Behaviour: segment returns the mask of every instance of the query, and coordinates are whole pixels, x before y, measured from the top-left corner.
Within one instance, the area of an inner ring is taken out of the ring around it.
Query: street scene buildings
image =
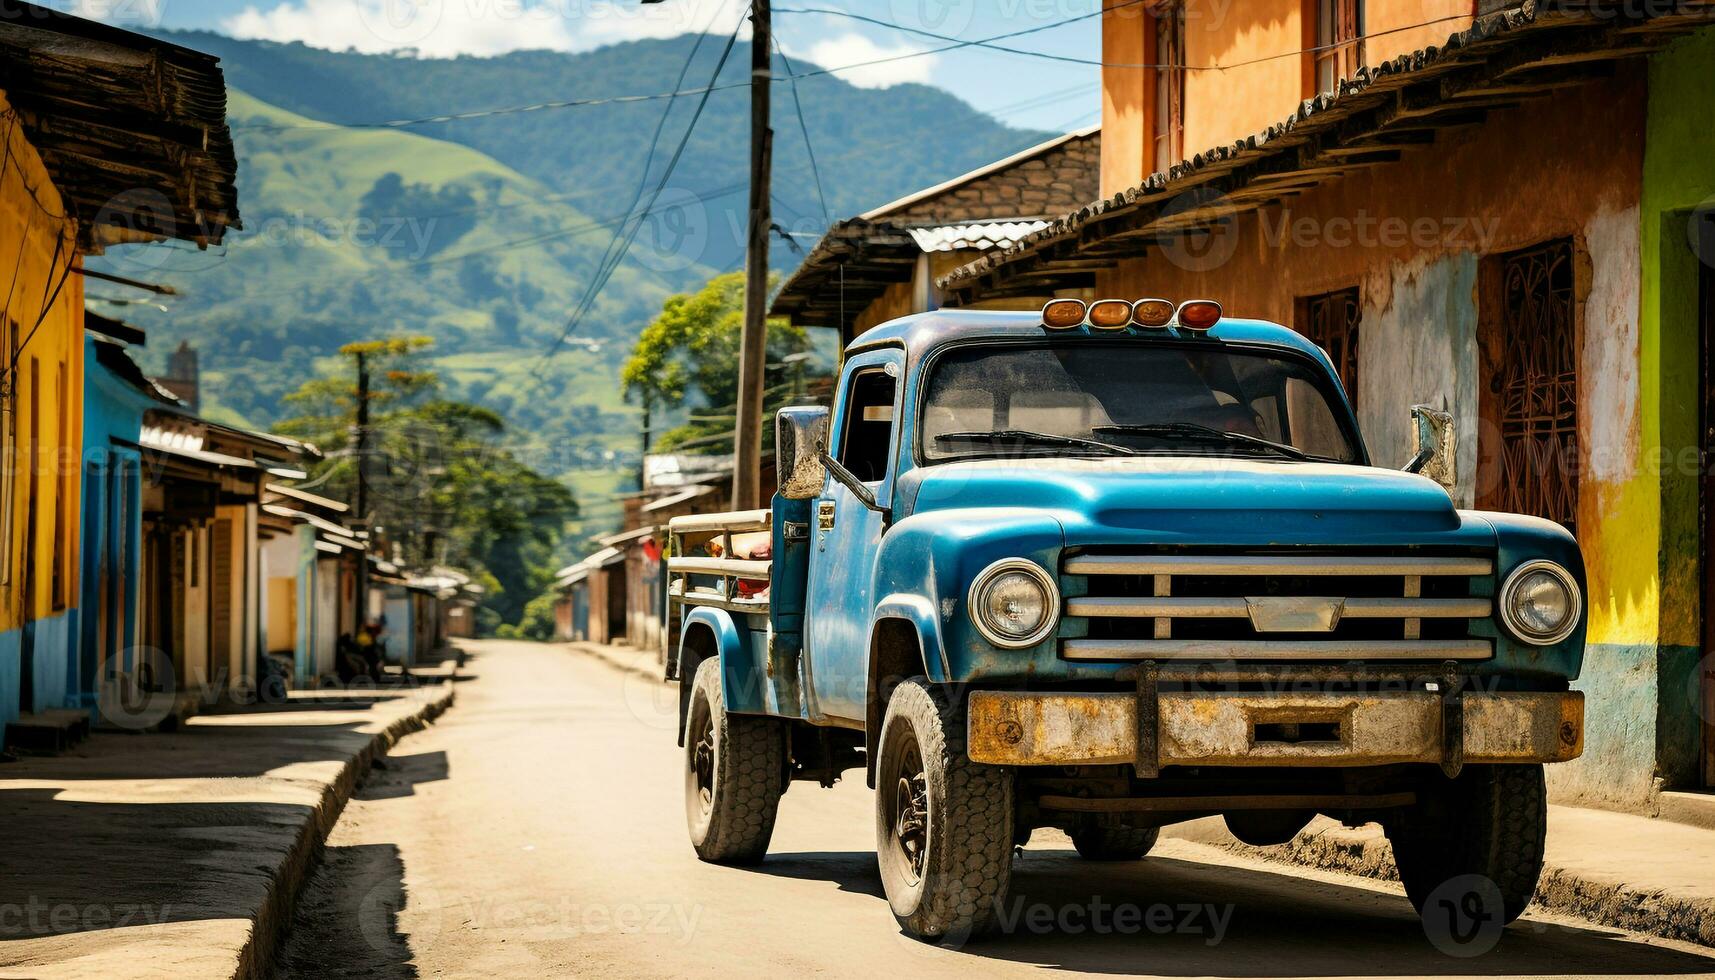
[[[413,6],[408,31],[369,2],[236,8],[212,30],[0,2],[0,438],[0,949],[0,975],[447,976],[1033,972],[1289,975],[1715,975],[1715,187],[1715,5],[1455,0],[1096,0],[1047,14],[976,1],[940,13],[707,4],[674,28],[533,6],[541,42],[472,50],[490,13]],[[994,137],[931,76],[846,84],[820,108],[809,80],[963,49],[1085,70],[1094,118]],[[742,183],[673,183],[692,134],[741,161]],[[781,44],[813,16],[884,31],[902,47]],[[531,121],[660,103],[657,117],[608,116],[564,147]],[[1032,38],[1081,22],[1082,49]],[[713,95],[738,107],[696,132]]]

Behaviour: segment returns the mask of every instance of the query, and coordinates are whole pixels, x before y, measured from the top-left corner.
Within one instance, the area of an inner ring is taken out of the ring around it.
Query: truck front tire
[[[1499,916],[1503,925],[1519,918],[1533,896],[1543,863],[1546,822],[1546,798],[1542,765],[1468,765],[1455,780],[1442,780],[1432,789],[1421,793],[1418,804],[1385,823],[1400,877],[1408,897],[1421,916],[1429,916],[1441,902],[1468,901],[1468,895],[1436,894],[1447,889],[1473,892],[1501,905],[1482,912]]]
[[[723,707],[719,657],[709,657],[700,664],[695,675],[686,722],[685,800],[688,831],[693,846],[701,860],[718,863],[750,863],[763,859],[774,827],[785,769],[786,733],[780,721],[771,718],[728,714]]]
[[[953,709],[943,694],[918,678],[901,683],[891,694],[880,734],[876,786],[878,859],[885,892],[898,924],[914,938],[957,943],[986,931],[994,921],[1008,892],[1014,836],[1013,775],[1009,769],[972,763],[967,756],[964,712]]]

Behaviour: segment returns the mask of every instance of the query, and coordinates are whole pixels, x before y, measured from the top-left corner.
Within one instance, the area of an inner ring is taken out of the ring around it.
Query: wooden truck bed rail
[[[765,510],[682,516],[669,521],[668,594],[670,605],[709,605],[737,612],[766,613],[769,607],[767,597],[747,597],[740,595],[738,580],[769,582],[772,561],[734,558],[734,535],[771,531],[771,511]],[[719,541],[719,557],[709,556],[707,545],[712,541]],[[669,609],[670,634],[676,634],[678,617]]]

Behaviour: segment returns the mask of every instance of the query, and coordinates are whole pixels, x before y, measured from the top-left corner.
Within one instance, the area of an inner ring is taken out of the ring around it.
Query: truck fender
[[[687,613],[682,626],[679,652],[680,676],[678,742],[683,747],[685,723],[697,670],[703,660],[713,657],[720,658],[723,702],[726,710],[740,712],[760,710],[745,703],[745,692],[750,691],[760,702],[760,690],[751,674],[750,658],[746,655],[740,627],[726,610],[700,605]]]
[[[904,620],[911,624],[917,636],[918,648],[922,653],[925,673],[932,681],[943,682],[950,674],[940,636],[940,625],[933,603],[924,596],[906,593],[893,593],[880,600],[872,616],[870,653],[874,652],[874,639],[882,621],[890,619]]]
[[[879,600],[872,616],[866,660],[868,695],[865,700],[866,779],[873,788],[880,731],[891,689],[902,680],[920,673],[935,683],[944,682],[950,675],[941,641],[939,624],[933,604],[924,596],[907,593],[893,593]],[[900,649],[907,646],[906,636],[915,638],[915,649]]]

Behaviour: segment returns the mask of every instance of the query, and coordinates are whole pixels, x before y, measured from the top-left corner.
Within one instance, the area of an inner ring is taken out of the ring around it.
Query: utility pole
[[[358,564],[356,575],[357,609],[357,624],[360,629],[368,620],[369,549],[372,531],[368,507],[367,469],[368,464],[367,441],[369,421],[370,382],[365,352],[360,350],[355,353],[357,373],[357,395],[355,431],[356,477],[354,516],[365,535],[365,548]]]
[[[769,0],[752,0],[750,181],[744,317],[741,339],[731,507],[740,511],[761,507],[760,466],[764,371],[766,346],[766,311],[770,220],[771,132],[769,128],[772,48]]]

